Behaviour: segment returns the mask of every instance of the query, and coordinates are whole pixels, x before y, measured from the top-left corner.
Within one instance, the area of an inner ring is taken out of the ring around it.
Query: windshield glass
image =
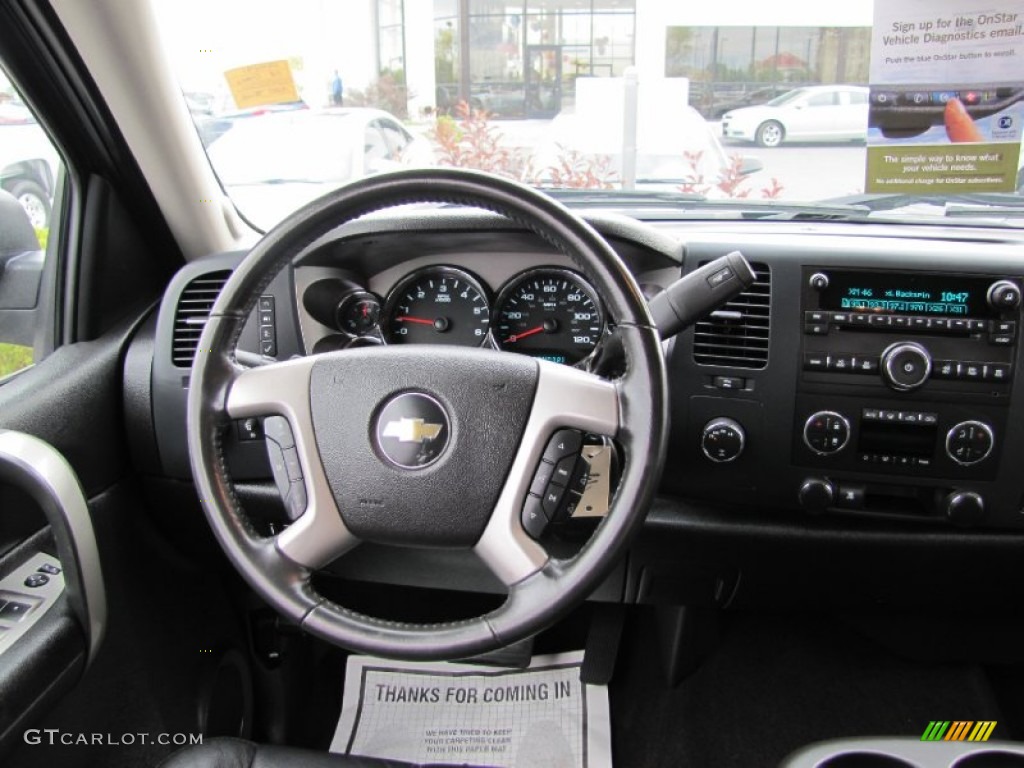
[[[782,106],[796,100],[802,96],[807,92],[805,89],[796,89],[794,90],[779,96],[765,103],[768,106]]]
[[[266,230],[305,202],[355,178],[396,169],[439,165],[480,169],[513,178],[569,199],[624,201],[686,201],[687,211],[819,209],[833,216],[865,217],[1021,226],[1024,176],[1019,167],[1024,80],[1013,66],[1024,54],[1023,13],[994,11],[982,0],[854,0],[841,4],[788,0],[768,5],[758,0],[729,0],[719,4],[668,3],[661,0],[303,0],[180,0],[152,5],[195,128],[222,183],[242,215]]]

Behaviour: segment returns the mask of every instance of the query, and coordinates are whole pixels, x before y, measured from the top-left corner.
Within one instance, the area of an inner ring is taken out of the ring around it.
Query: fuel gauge
[[[365,291],[359,291],[348,294],[339,304],[336,311],[338,328],[344,332],[354,337],[379,336],[379,325],[381,313],[381,305],[380,300],[375,294]]]

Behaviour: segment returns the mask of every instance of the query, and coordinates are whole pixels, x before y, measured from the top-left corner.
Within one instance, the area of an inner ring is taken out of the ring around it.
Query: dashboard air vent
[[[195,278],[188,283],[180,295],[174,318],[172,348],[172,360],[175,365],[181,367],[191,367],[201,334],[215,302],[231,273],[230,269],[205,274]]]
[[[770,270],[766,264],[752,263],[757,279],[748,289],[695,325],[694,360],[700,364],[734,368],[765,369],[768,360],[770,331]]]

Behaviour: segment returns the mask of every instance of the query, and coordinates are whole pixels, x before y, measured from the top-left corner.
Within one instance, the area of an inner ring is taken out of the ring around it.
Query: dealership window
[[[803,85],[841,83],[862,84],[867,82],[870,50],[870,27],[826,27],[726,26],[706,27],[674,26],[666,30],[666,76],[690,78],[691,103],[707,117],[718,117],[724,105],[768,100],[787,88]]]
[[[378,70],[381,76],[390,75],[399,85],[404,85],[405,81],[404,0],[378,0],[377,6],[378,22]]]
[[[469,94],[471,104],[507,117],[525,116],[530,117],[549,116],[573,102],[576,78],[588,76],[618,76],[635,61],[635,0],[474,0],[464,5],[452,0],[435,1],[435,73],[438,109],[449,107],[455,94]]]

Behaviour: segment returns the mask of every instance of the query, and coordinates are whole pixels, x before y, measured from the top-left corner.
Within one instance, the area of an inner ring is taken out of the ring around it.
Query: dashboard
[[[611,599],[725,604],[778,598],[784,583],[790,599],[834,598],[837,589],[871,603],[919,600],[899,574],[915,563],[955,593],[955,579],[940,569],[941,557],[971,554],[987,575],[1023,539],[1015,532],[1024,526],[1024,474],[1016,467],[1024,449],[1019,345],[1024,243],[1012,230],[825,223],[648,221],[598,213],[587,217],[620,255],[649,299],[681,276],[735,249],[746,255],[758,278],[748,289],[665,344],[671,400],[670,448],[659,497],[628,561],[606,586]],[[455,210],[355,221],[304,251],[267,286],[239,342],[240,360],[280,359],[355,346],[434,343],[487,347],[585,367],[616,323],[580,266],[532,235],[493,215]],[[136,456],[152,474],[186,480],[190,477],[183,431],[190,358],[202,324],[188,320],[188,307],[208,307],[243,253],[228,253],[189,264],[171,284],[152,328],[150,390],[153,448]],[[370,555],[342,558],[372,578],[442,585],[472,581],[459,567],[403,555],[400,565],[371,549]],[[243,488],[267,483],[270,476],[259,424],[238,424],[228,444],[228,462]],[[799,576],[809,566],[818,575],[810,583]]]

